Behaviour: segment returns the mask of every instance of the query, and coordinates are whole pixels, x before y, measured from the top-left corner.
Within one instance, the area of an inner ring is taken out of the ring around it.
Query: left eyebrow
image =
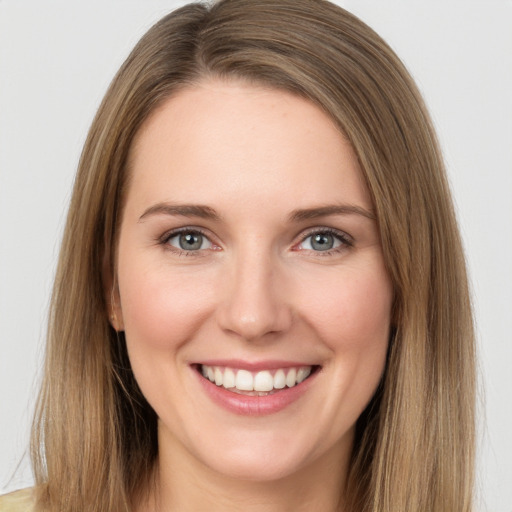
[[[186,204],[158,203],[149,208],[139,217],[139,223],[149,216],[156,215],[185,216],[183,217],[197,217],[216,221],[220,220],[220,216],[213,208],[204,205]]]
[[[363,216],[371,220],[376,220],[376,216],[373,210],[369,210],[355,205],[347,205],[344,204],[340,205],[329,205],[312,208],[295,210],[291,213],[289,218],[291,222],[297,222],[332,215],[358,215]]]

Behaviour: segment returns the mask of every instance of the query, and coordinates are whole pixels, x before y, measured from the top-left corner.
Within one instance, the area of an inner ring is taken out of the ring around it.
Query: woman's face
[[[159,417],[159,451],[171,451],[177,459],[231,476],[261,481],[279,478],[326,459],[345,463],[352,445],[354,424],[372,396],[384,370],[389,333],[392,287],[385,267],[371,200],[352,148],[321,109],[290,93],[232,82],[209,81],[179,92],[160,107],[142,127],[133,145],[130,164],[132,178],[123,214],[118,252],[118,301],[116,327],[125,331],[130,361],[142,392]]]

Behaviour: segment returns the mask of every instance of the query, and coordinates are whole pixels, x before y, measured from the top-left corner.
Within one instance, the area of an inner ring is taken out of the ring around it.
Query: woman
[[[164,18],[145,35],[117,74],[92,125],[80,164],[63,243],[52,303],[45,375],[33,437],[34,466],[37,477],[34,510],[216,510],[471,511],[473,462],[474,356],[472,325],[463,255],[437,141],[418,91],[399,60],[377,35],[353,16],[329,3],[309,0],[233,0],[185,7]]]

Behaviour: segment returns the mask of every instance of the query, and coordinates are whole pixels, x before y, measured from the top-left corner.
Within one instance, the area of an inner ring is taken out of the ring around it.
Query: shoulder
[[[34,512],[35,497],[34,488],[28,488],[20,490],[1,496],[0,497],[0,512]]]

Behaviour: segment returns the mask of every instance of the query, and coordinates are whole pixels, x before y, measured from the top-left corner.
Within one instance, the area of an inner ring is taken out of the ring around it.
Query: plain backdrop
[[[42,360],[47,307],[57,253],[73,178],[81,148],[96,109],[114,73],[140,36],[160,17],[185,2],[165,0],[99,0],[80,2],[25,0],[0,0],[0,493],[32,484],[30,468],[26,455],[29,428]],[[410,69],[425,97],[441,139],[466,248],[472,284],[478,332],[480,370],[482,391],[479,422],[478,511],[512,512],[512,1],[492,1],[451,0],[423,2],[408,0],[351,0],[337,2],[363,19],[387,40]]]

